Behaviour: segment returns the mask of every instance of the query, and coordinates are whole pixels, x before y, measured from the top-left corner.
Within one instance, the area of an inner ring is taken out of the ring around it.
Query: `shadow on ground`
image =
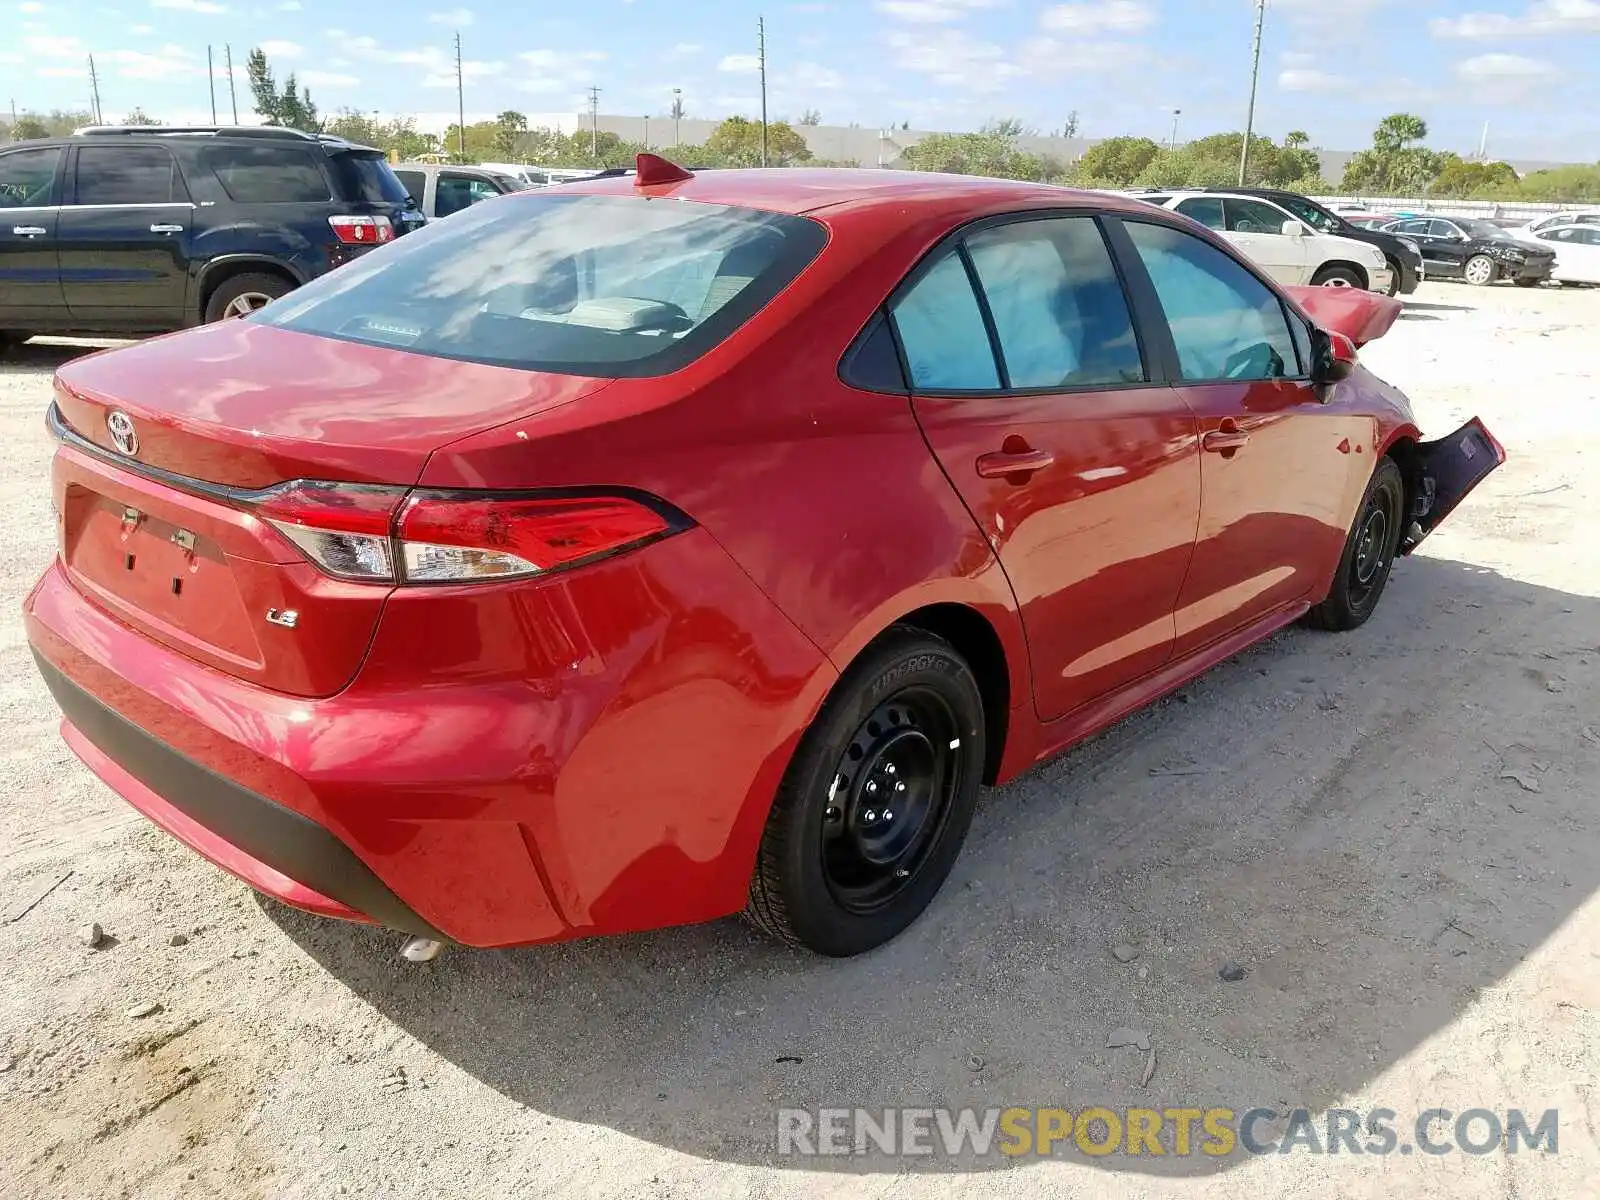
[[[0,352],[0,375],[22,372],[35,372],[41,369],[54,369],[78,357],[123,344],[119,341],[37,340],[11,346]]]
[[[1379,614],[1360,632],[1339,636],[1292,628],[985,800],[955,872],[929,913],[894,944],[856,961],[828,961],[778,949],[736,921],[625,938],[504,952],[449,951],[427,968],[398,962],[399,936],[321,921],[263,901],[269,913],[309,954],[406,1032],[485,1084],[533,1111],[606,1127],[701,1158],[863,1173],[970,1171],[1009,1165],[997,1157],[776,1159],[774,1110],[784,1106],[1009,1105],[1324,1108],[1365,1087],[1507,976],[1593,893],[1600,873],[1600,830],[1589,816],[1600,751],[1582,732],[1594,724],[1600,601],[1528,585],[1458,563],[1417,557],[1400,564]],[[1172,1175],[1214,1174],[1245,1160],[1116,1156],[1092,1160],[1107,1170]],[[1147,1088],[1143,1052],[1106,1049],[1108,1031],[1125,1025],[1149,1032],[1159,1059]],[[1507,767],[1540,774],[1537,796],[1502,775]],[[1242,982],[1222,982],[1218,964],[1234,958],[1249,970]],[[1124,941],[1140,951],[1134,963],[1116,962],[1108,948]]]

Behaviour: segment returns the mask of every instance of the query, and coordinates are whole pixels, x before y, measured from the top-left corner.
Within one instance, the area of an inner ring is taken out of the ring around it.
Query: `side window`
[[[1415,236],[1429,236],[1432,222],[1425,220],[1414,220],[1403,221],[1394,227],[1393,232],[1400,234]]]
[[[441,174],[436,181],[435,210],[437,216],[444,217],[469,207],[473,202],[471,179],[460,175]]]
[[[1176,211],[1192,218],[1209,228],[1219,231],[1225,229],[1222,199],[1214,197],[1193,197],[1179,202]]]
[[[408,193],[419,205],[425,201],[425,184],[426,178],[423,172],[411,170],[397,169],[395,173],[405,187]]]
[[[968,239],[966,245],[996,329],[1008,385],[1013,388],[1048,388],[1138,382],[1146,377],[1123,289],[1096,222],[1080,217],[1015,223],[981,231]]]
[[[1228,230],[1241,233],[1280,234],[1287,215],[1267,203],[1251,199],[1229,198],[1224,201]]]
[[[1285,310],[1278,297],[1235,259],[1198,238],[1172,227],[1129,221],[1124,224],[1152,280],[1176,344],[1182,377],[1186,380],[1257,380],[1299,375],[1298,358]]]
[[[300,148],[275,146],[219,147],[202,149],[200,162],[214,174],[228,196],[239,203],[325,203],[331,199],[328,178],[312,155]]]
[[[1582,231],[1582,241],[1589,245],[1600,246],[1600,228],[1593,228]]]
[[[62,152],[58,147],[22,150],[0,155],[0,208],[49,206],[52,202],[54,181]]]
[[[964,265],[955,251],[946,252],[892,307],[891,316],[908,364],[911,386],[923,390],[996,390],[1000,385],[998,371],[979,306]]]
[[[1457,238],[1463,236],[1462,232],[1458,227],[1447,221],[1435,219],[1429,222],[1429,231],[1432,236],[1444,238]]]
[[[87,145],[80,147],[77,158],[75,203],[82,205],[122,205],[163,204],[188,199],[175,160],[168,150],[160,146],[113,146]]]

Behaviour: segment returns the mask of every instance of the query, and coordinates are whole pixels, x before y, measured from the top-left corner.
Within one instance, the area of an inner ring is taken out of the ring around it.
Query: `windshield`
[[[1475,238],[1493,240],[1513,240],[1507,230],[1487,220],[1479,219],[1452,219],[1459,227],[1470,236]]]
[[[599,377],[645,377],[676,371],[722,341],[796,277],[816,257],[827,239],[823,226],[802,217],[675,200],[540,192],[467,209],[445,222],[434,223],[307,285],[260,313],[261,323],[345,340],[494,365]]]
[[[1279,203],[1296,217],[1319,231],[1336,233],[1344,227],[1340,219],[1310,201],[1297,197],[1280,197]]]

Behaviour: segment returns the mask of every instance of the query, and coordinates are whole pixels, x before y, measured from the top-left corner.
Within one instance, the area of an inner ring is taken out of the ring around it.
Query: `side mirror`
[[[1331,385],[1345,380],[1353,373],[1358,361],[1357,349],[1353,341],[1342,333],[1318,329],[1314,337],[1314,348],[1312,378],[1313,383],[1320,385]]]
[[[1307,229],[1299,220],[1292,220],[1283,221],[1280,232],[1285,236],[1299,238],[1305,236]]]

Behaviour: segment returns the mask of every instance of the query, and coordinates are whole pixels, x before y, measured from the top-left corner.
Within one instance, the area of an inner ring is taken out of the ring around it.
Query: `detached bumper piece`
[[[258,889],[291,905],[321,914],[367,921],[436,941],[448,940],[397,897],[340,839],[316,822],[221,777],[168,746],[108,708],[35,651],[39,671],[65,716],[67,741],[102,777],[116,777],[117,788],[143,813],[202,856]]]

